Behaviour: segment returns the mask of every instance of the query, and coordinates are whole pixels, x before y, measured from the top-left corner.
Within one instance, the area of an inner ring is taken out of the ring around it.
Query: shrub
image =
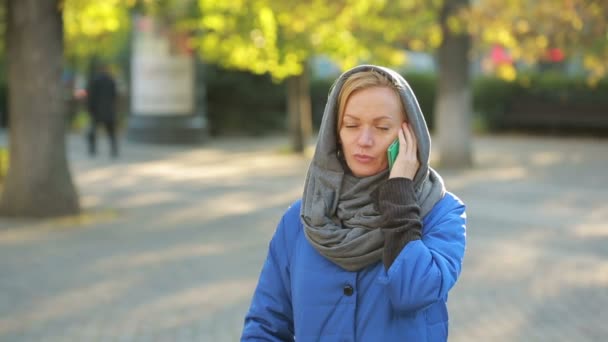
[[[270,77],[251,74],[246,72],[230,71],[213,66],[206,66],[205,71],[205,86],[207,90],[207,116],[210,127],[210,134],[215,135],[237,134],[256,135],[285,129],[285,121],[286,102],[285,87],[281,84],[273,83]]]
[[[570,77],[554,72],[520,74],[515,82],[508,82],[492,76],[486,76],[475,78],[472,82],[474,117],[472,122],[491,131],[497,131],[509,128],[523,128],[535,121],[535,127],[559,128],[574,122],[581,130],[608,130],[608,79],[604,79],[594,86],[588,85],[584,77]],[[285,132],[287,127],[286,102],[286,88],[284,84],[274,83],[268,75],[254,75],[246,72],[230,71],[214,66],[209,65],[204,68],[207,114],[211,135],[229,135],[234,134],[259,135],[275,132]],[[415,93],[430,130],[436,125],[433,117],[435,101],[437,76],[431,73],[409,72],[404,75]],[[333,79],[312,79],[310,89],[313,120],[313,127],[318,130],[330,88],[334,81]],[[71,123],[76,130],[85,128],[87,119],[82,110],[78,110]],[[0,112],[6,121],[6,83],[0,80]],[[530,110],[530,107],[521,109],[527,103],[534,103],[540,110]],[[574,117],[565,117],[571,121],[564,120],[565,113],[571,113]],[[514,126],[513,122],[525,117]],[[553,120],[550,115],[562,120]]]
[[[604,95],[608,93],[608,80],[604,80],[593,86],[588,85],[584,77],[568,77],[562,74],[550,73],[531,73],[519,75],[515,82],[508,82],[491,77],[482,77],[475,80],[474,85],[474,108],[477,114],[491,131],[498,131],[507,129],[546,130],[565,132],[574,127],[580,132],[584,131],[595,132],[608,129],[608,98]]]

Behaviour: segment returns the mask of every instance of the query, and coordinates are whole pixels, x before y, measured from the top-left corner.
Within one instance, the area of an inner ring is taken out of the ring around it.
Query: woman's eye
[[[383,131],[387,131],[391,128],[385,127],[377,127],[378,129]]]
[[[358,126],[354,125],[348,125],[348,124],[343,127],[348,128],[355,128]]]

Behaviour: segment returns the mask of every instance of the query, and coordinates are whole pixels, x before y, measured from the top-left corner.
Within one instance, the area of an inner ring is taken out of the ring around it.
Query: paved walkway
[[[166,147],[126,144],[120,159],[112,162],[102,141],[100,155],[93,161],[86,156],[81,136],[69,139],[69,156],[85,211],[84,216],[46,221],[0,220],[0,341],[236,341],[266,250],[267,243],[283,210],[300,195],[308,160],[280,152],[288,144],[284,138],[213,140],[201,147]],[[451,328],[449,341],[607,341],[608,333],[608,140],[509,137],[485,138],[475,139],[476,168],[468,171],[441,171],[449,188],[469,204],[468,246],[463,275],[450,296]]]

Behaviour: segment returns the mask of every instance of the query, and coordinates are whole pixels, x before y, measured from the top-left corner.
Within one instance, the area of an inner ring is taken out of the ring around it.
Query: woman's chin
[[[386,167],[382,168],[374,167],[366,167],[356,166],[350,168],[353,175],[358,178],[362,178],[376,175],[382,172],[387,169]]]

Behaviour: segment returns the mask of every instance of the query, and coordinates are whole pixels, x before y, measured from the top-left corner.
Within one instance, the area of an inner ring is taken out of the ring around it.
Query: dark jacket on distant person
[[[115,82],[109,74],[105,72],[96,75],[90,82],[87,89],[88,93],[87,100],[88,109],[90,114],[95,121],[104,122],[114,121],[116,118],[116,105],[117,91]]]

